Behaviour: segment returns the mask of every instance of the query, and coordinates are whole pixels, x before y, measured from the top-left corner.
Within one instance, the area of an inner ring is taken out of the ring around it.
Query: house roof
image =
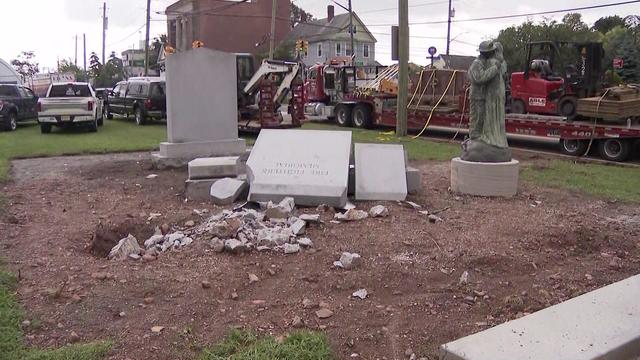
[[[439,55],[445,63],[445,67],[448,69],[459,70],[468,70],[472,63],[476,59],[474,56],[452,55]]]
[[[335,15],[330,22],[327,18],[314,20],[304,23],[298,23],[290,33],[288,40],[293,41],[300,39],[313,42],[328,40],[346,40],[350,38],[348,30],[350,17],[348,13],[344,13]],[[354,35],[354,40],[360,42],[378,42],[357,15],[356,13],[353,13],[353,23],[356,28],[356,32]]]

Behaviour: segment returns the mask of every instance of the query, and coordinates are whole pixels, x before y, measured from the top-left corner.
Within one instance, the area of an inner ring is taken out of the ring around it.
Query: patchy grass
[[[522,175],[525,180],[544,186],[574,190],[601,197],[625,201],[640,202],[640,169],[610,165],[588,164],[583,164],[562,160],[553,160],[546,166],[527,166],[522,171]]]
[[[461,152],[460,144],[455,143],[437,142],[424,139],[423,138],[413,139],[409,136],[405,137],[396,137],[392,131],[387,131],[378,129],[374,130],[359,129],[353,128],[343,128],[332,124],[308,123],[303,126],[303,129],[328,130],[345,130],[352,131],[353,137],[353,142],[370,143],[398,143],[403,144],[408,152],[409,158],[413,160],[426,160],[447,161],[454,157],[459,156]]]
[[[111,342],[96,342],[92,343],[66,346],[58,349],[47,350],[35,349],[29,349],[24,346],[21,327],[21,323],[23,316],[22,310],[15,299],[14,294],[17,287],[17,280],[13,274],[0,270],[0,351],[1,359],[5,360],[95,360],[104,359],[111,347]]]
[[[166,127],[164,123],[158,122],[153,122],[145,126],[136,126],[133,120],[121,119],[105,120],[104,125],[95,133],[88,133],[86,129],[80,127],[64,130],[54,127],[51,134],[41,134],[39,126],[35,125],[20,126],[15,132],[0,132],[0,182],[7,180],[10,160],[18,158],[80,154],[138,151],[157,149],[160,142],[166,140]]]
[[[279,342],[276,338],[270,337],[258,338],[254,333],[247,331],[234,329],[218,344],[211,348],[204,350],[200,357],[200,360],[270,360],[274,359],[285,360],[326,360],[335,359],[327,339],[323,334],[314,332],[306,331],[295,332]]]

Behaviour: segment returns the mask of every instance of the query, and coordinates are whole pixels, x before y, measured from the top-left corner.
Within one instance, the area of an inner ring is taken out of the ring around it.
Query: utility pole
[[[409,49],[409,35],[408,12],[408,0],[399,0],[399,37],[398,45],[399,61],[398,90],[397,113],[396,136],[407,136],[407,111],[408,89],[408,71]]]
[[[144,77],[148,76],[149,62],[149,53],[150,21],[150,1],[152,0],[147,0],[146,17],[146,26],[145,47],[145,66]]]
[[[102,41],[102,64],[105,64],[105,60],[106,42],[106,33],[108,21],[106,15],[106,2],[104,2],[103,5],[103,20]]]
[[[269,59],[273,61],[275,46],[275,40],[276,22],[277,4],[277,0],[273,0],[272,5],[271,30],[270,28],[270,40]]]
[[[449,55],[450,45],[451,22],[452,16],[452,0],[448,0],[448,21],[447,34],[447,38],[446,55]]]
[[[74,65],[77,66],[78,52],[78,36],[76,33],[75,38],[75,52]]]
[[[349,20],[350,34],[351,52],[352,50],[351,59],[351,65],[354,66],[355,64],[356,52],[354,46],[354,35],[353,22],[352,1],[350,0],[348,2]]]
[[[83,51],[84,67],[83,65],[84,71],[85,81],[88,81],[87,68],[86,48],[86,34],[83,33]]]

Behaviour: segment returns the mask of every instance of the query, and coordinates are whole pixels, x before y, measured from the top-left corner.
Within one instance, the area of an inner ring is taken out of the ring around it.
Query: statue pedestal
[[[451,160],[451,190],[456,193],[483,196],[494,196],[509,197],[514,196],[517,192],[519,173],[519,163],[516,159],[508,162],[491,163],[489,162],[473,162],[461,160],[460,158],[455,158]]]

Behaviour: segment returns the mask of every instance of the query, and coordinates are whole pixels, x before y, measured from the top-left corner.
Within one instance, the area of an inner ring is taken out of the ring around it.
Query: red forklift
[[[528,43],[527,48],[527,58],[524,71],[511,73],[511,98],[510,107],[511,113],[522,114],[526,113],[563,116],[570,120],[575,119],[577,107],[577,99],[588,97],[598,96],[603,88],[602,80],[603,76],[603,70],[602,66],[604,55],[602,43],[596,42],[577,43],[565,42],[540,41]],[[560,75],[556,72],[558,67],[557,63],[564,63],[564,74]],[[564,61],[557,61],[561,58],[569,58]]]

